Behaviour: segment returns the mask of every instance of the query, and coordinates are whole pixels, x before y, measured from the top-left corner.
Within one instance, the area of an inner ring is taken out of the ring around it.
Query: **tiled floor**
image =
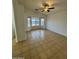
[[[28,40],[16,43],[13,43],[13,57],[24,57],[24,59],[67,59],[67,54],[66,56],[67,52],[67,38],[61,35],[57,34],[53,32],[51,32],[47,30],[37,30],[29,32],[28,33]]]

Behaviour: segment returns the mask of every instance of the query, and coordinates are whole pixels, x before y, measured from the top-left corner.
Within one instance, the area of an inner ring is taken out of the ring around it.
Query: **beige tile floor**
[[[13,54],[12,56],[15,57],[24,57],[24,59],[67,59],[67,38],[63,36],[53,32],[51,32],[47,30],[34,30],[29,32],[28,33],[28,40],[22,41],[23,42],[14,43],[14,40],[13,43],[13,47],[12,45],[13,49],[12,47],[13,52],[12,50]]]

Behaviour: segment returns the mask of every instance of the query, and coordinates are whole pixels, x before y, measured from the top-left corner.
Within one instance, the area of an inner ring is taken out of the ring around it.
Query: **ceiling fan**
[[[42,3],[40,8],[34,10],[44,12],[50,12],[50,9],[55,9],[54,5],[52,4],[51,0],[47,0],[47,1]]]

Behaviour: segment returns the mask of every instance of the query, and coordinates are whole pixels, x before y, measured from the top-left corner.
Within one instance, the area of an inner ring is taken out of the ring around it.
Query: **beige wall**
[[[14,37],[15,33],[14,21],[14,15],[12,10],[12,39]]]
[[[66,10],[61,11],[57,12],[56,12],[53,14],[48,15],[47,18],[47,29],[51,31],[53,31],[57,33],[61,34],[65,36],[67,36],[67,19]]]
[[[24,6],[19,4],[18,3],[16,0],[13,0],[13,4],[14,12],[15,20],[16,32],[17,37],[16,41],[19,41],[26,40],[25,36],[25,32],[24,28],[25,30],[24,23]]]

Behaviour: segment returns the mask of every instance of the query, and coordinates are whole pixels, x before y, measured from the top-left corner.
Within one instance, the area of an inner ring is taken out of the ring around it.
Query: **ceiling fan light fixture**
[[[48,6],[46,6],[45,9],[46,12],[48,10]]]
[[[45,9],[46,12],[48,9]]]

